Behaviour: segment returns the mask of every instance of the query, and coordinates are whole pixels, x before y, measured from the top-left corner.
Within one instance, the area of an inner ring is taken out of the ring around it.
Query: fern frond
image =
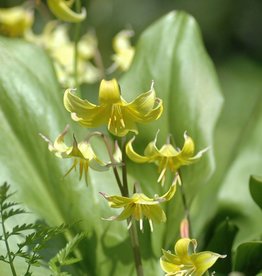
[[[25,223],[21,225],[15,225],[17,226],[13,227],[11,234],[13,235],[17,235],[26,230],[33,230],[37,228],[37,225],[33,223],[27,224]]]
[[[81,258],[71,256],[73,252],[76,248],[81,240],[84,239],[85,235],[84,233],[80,233],[82,234],[77,234],[73,239],[66,244],[66,246],[57,253],[56,256],[49,261],[49,268],[50,268],[52,272],[57,273],[60,271],[60,267],[71,265],[80,261],[81,261]],[[59,274],[54,274],[57,275],[61,275]]]
[[[14,202],[5,202],[7,203],[3,203],[1,207],[1,208],[3,211],[11,207],[18,205],[20,203]]]
[[[8,193],[9,189],[10,189],[10,185],[9,185],[5,182],[4,184],[0,186],[0,205],[1,205],[10,197],[15,193]]]
[[[2,221],[4,221],[11,217],[19,214],[23,214],[27,213],[24,209],[20,208],[14,209],[12,207],[12,209],[5,211],[2,212]]]

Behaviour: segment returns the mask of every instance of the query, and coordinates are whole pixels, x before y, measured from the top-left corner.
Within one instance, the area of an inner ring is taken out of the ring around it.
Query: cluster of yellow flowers
[[[99,91],[99,104],[95,105],[87,100],[83,100],[76,95],[75,92],[69,89],[64,93],[64,106],[71,114],[71,118],[83,126],[90,128],[98,127],[104,124],[107,125],[108,131],[114,135],[120,137],[124,137],[130,131],[138,135],[137,123],[145,123],[158,119],[163,111],[163,107],[162,100],[156,97],[155,91],[152,83],[149,91],[141,94],[136,99],[129,103],[124,100],[121,95],[120,87],[117,81],[115,79],[108,81],[102,80]],[[163,184],[165,180],[165,174],[168,169],[173,173],[175,177],[173,182],[169,189],[164,195],[151,198],[142,193],[135,193],[130,197],[115,195],[111,196],[101,193],[108,202],[110,207],[115,208],[123,208],[123,211],[117,216],[112,216],[106,220],[124,220],[132,217],[128,226],[131,227],[132,219],[139,221],[140,226],[140,230],[143,230],[143,219],[148,218],[151,231],[153,231],[153,223],[162,223],[166,221],[166,215],[159,205],[164,202],[171,200],[175,194],[176,190],[176,183],[179,182],[179,175],[176,171],[182,166],[191,164],[199,159],[206,150],[203,150],[194,155],[195,148],[193,140],[185,132],[184,136],[185,140],[184,147],[180,150],[175,148],[169,143],[164,145],[158,150],[156,143],[157,137],[146,147],[144,156],[140,155],[134,151],[132,145],[134,138],[129,141],[126,146],[126,153],[129,158],[135,162],[142,163],[155,163],[159,169],[159,180]],[[175,248],[176,256],[164,250],[161,259],[161,268],[169,275],[201,275],[215,263],[217,259],[224,256],[209,251],[197,253],[195,253],[196,245],[196,241],[186,238],[182,238],[176,244]],[[82,142],[86,147],[78,146],[76,150],[63,144],[64,131],[56,140],[53,146],[49,140],[49,146],[50,150],[55,152],[58,157],[65,158],[72,157],[79,160],[80,168],[80,176],[82,173],[82,167],[81,162],[85,162],[84,168],[87,172],[88,165],[93,168],[93,162],[99,163],[104,168],[108,168],[105,163],[98,159],[91,148],[91,145],[87,146],[87,142]],[[189,245],[194,244],[194,250],[193,254],[189,255]],[[77,166],[77,161],[74,161],[73,167]]]
[[[165,223],[166,215],[159,204],[171,200],[175,195],[177,183],[181,184],[178,171],[181,166],[189,165],[200,159],[207,149],[202,150],[195,154],[195,146],[192,138],[184,132],[184,144],[182,149],[175,148],[169,141],[159,149],[157,145],[157,134],[154,140],[147,145],[142,156],[132,148],[135,137],[126,143],[125,152],[129,159],[137,163],[154,163],[158,168],[158,181],[164,186],[167,171],[171,172],[174,179],[167,192],[160,196],[156,195],[151,198],[142,193],[135,192],[132,196],[122,194],[122,196],[102,194],[112,208],[124,208],[120,214],[106,219],[119,221],[128,219],[129,223],[128,227],[132,226],[133,220],[138,221],[142,232],[144,218],[148,219],[151,231],[153,231],[153,223]],[[124,137],[130,132],[138,134],[137,124],[150,122],[156,120],[161,116],[163,109],[162,100],[156,97],[153,82],[148,92],[141,94],[131,102],[127,102],[122,96],[120,87],[116,79],[108,80],[101,80],[97,105],[77,96],[74,89],[67,89],[64,94],[64,105],[67,111],[71,113],[71,118],[82,126],[89,128],[94,128],[105,125],[111,134],[118,137]],[[74,44],[69,38],[66,26],[52,22],[48,23],[41,35],[35,35],[31,30],[33,19],[32,12],[21,8],[12,8],[7,10],[0,10],[0,32],[10,36],[21,36],[47,49],[53,59],[57,74],[61,82],[68,87],[73,86],[74,65]],[[161,266],[166,275],[202,275],[220,258],[224,256],[208,251],[196,253],[196,240],[185,237],[175,243],[174,254],[169,251],[163,250],[163,255],[160,260]],[[68,146],[64,140],[68,130],[68,126],[53,142],[42,134],[41,136],[48,144],[48,149],[60,158],[73,158],[73,163],[65,175],[69,174],[74,169],[79,167],[80,180],[84,174],[86,181],[89,168],[100,171],[108,170],[111,166],[122,165],[121,154],[110,163],[102,161],[96,154],[88,139],[80,142],[73,136],[72,145]],[[96,37],[91,33],[87,33],[78,42],[78,73],[81,82],[93,82],[101,79],[101,73],[91,60],[96,56],[97,46]],[[116,53],[113,57],[114,63],[110,70],[120,69],[126,71],[131,64],[134,54],[134,49],[131,45],[129,40],[133,33],[125,30],[119,33],[114,39],[113,46]],[[76,23],[85,19],[87,11],[83,8],[80,12],[72,11],[73,0],[47,0],[48,6],[55,16],[64,21]],[[189,246],[193,246],[191,252]]]
[[[34,18],[33,11],[31,7],[16,6],[16,7],[0,9],[0,34],[11,37],[22,37],[26,40],[39,46],[45,49],[53,60],[54,65],[59,82],[64,87],[75,87],[75,43],[69,37],[68,25],[60,23],[54,20],[47,23],[40,34],[35,34],[32,30],[32,26],[34,22]],[[94,83],[102,79],[103,73],[101,68],[96,64],[98,52],[98,42],[94,32],[89,31],[80,38],[77,44],[78,51],[77,56],[77,69],[78,83]],[[131,46],[130,41],[132,34],[131,30],[123,30],[116,35],[113,39],[113,48],[116,53],[112,56],[113,64],[107,71],[111,73],[116,70],[126,71],[129,67],[132,61],[134,54],[134,47]],[[47,2],[50,9],[57,18],[63,21],[77,23],[85,19],[86,15],[86,11],[83,7],[80,14],[75,12],[71,9],[74,1],[69,1],[51,0]]]

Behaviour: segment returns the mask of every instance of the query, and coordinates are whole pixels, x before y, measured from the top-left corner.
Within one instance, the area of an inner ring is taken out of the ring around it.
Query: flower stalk
[[[186,197],[186,195],[183,184],[181,184],[180,186],[179,184],[181,194],[182,202],[184,209],[185,214],[185,218],[188,222],[188,231],[189,237],[192,237],[193,236],[191,220],[190,216],[190,212],[188,204]],[[181,183],[183,183],[181,178],[181,174],[178,175],[180,175]]]
[[[134,257],[135,265],[137,276],[142,276],[144,275],[143,270],[141,254],[137,230],[136,225],[136,223],[132,223],[132,221],[130,221],[134,218],[129,218],[128,217],[127,222],[129,228],[129,232],[132,249]],[[126,145],[126,137],[122,137],[122,160],[123,164],[122,169],[122,177],[123,189],[122,196],[124,196],[128,197],[129,196],[128,185],[127,174],[126,153],[126,149],[125,151]]]
[[[75,24],[75,28],[74,45],[74,73],[75,87],[80,94],[81,96],[81,94],[78,77],[78,45],[80,34],[81,26],[81,22],[79,22]],[[75,7],[76,5],[76,11],[79,12],[81,11],[81,2],[80,0],[76,0]]]

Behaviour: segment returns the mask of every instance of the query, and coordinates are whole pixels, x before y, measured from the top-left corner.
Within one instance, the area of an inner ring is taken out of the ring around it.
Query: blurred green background
[[[117,32],[126,27],[133,28],[135,32],[134,43],[141,32],[154,21],[161,16],[172,10],[183,10],[194,16],[199,24],[203,34],[203,38],[208,51],[214,61],[218,64],[233,55],[240,54],[246,55],[257,62],[262,62],[262,1],[258,0],[182,0],[134,0],[130,1],[120,0],[83,0],[83,5],[87,6],[87,21],[88,27],[92,27],[96,30],[99,40],[100,48],[106,63],[110,64],[110,55],[112,51],[111,39]],[[11,0],[0,0],[0,7],[6,7],[22,3],[25,1]],[[40,2],[40,0],[35,0],[35,2]]]

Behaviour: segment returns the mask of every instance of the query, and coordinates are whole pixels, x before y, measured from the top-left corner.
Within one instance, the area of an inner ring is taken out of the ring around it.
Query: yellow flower
[[[71,7],[75,1],[76,0],[47,0],[47,3],[50,9],[55,16],[60,19],[67,22],[71,22],[75,23],[80,22],[84,20],[86,16],[86,12],[85,8],[82,8],[81,13],[77,13],[72,10]]]
[[[160,197],[156,195],[154,198],[150,198],[145,195],[141,193],[137,193],[133,194],[131,198],[120,196],[108,196],[102,193],[101,193],[108,201],[110,207],[115,208],[124,208],[120,215],[111,217],[105,220],[124,220],[130,217],[136,220],[140,222],[140,230],[143,231],[143,218],[148,218],[151,231],[153,231],[153,223],[162,223],[166,222],[166,216],[164,212],[159,205],[161,203],[170,200],[174,195],[176,191],[176,182],[173,182],[170,188],[164,195]],[[132,225],[132,219],[131,218],[128,228]]]
[[[87,141],[83,141],[78,143],[73,135],[73,146],[67,146],[64,141],[65,136],[68,131],[68,125],[63,132],[55,139],[53,144],[48,138],[41,134],[39,135],[48,143],[48,147],[50,151],[54,153],[57,157],[62,158],[73,158],[73,164],[70,168],[65,175],[66,176],[74,169],[79,165],[79,169],[80,175],[79,179],[81,180],[84,171],[86,181],[87,179],[87,175],[89,167],[95,170],[103,171],[108,169],[108,165],[99,159],[98,159],[91,146]]]
[[[118,68],[123,71],[127,71],[127,70],[130,66],[133,59],[135,53],[135,49],[131,46],[130,41],[130,37],[132,37],[134,33],[130,30],[123,30],[116,35],[113,40],[113,48],[116,54],[115,53],[112,57],[114,63],[112,66],[110,71],[112,71]]]
[[[91,128],[101,126],[99,125],[107,124],[109,131],[113,134],[120,137],[125,136],[130,131],[138,133],[136,123],[144,123],[155,120],[159,118],[163,109],[162,102],[163,101],[155,97],[155,92],[152,85],[149,91],[140,95],[132,102],[128,103],[121,97],[120,90],[118,83],[115,79],[109,81],[103,80],[101,82],[99,92],[99,105],[93,104],[86,100],[82,100],[73,93],[71,89],[67,89],[64,96],[64,103],[65,107],[71,114],[72,119],[76,121],[83,126]]]
[[[182,238],[177,241],[174,248],[175,254],[173,254],[169,251],[161,250],[163,251],[163,255],[160,260],[160,264],[166,276],[178,275],[181,276],[201,276],[216,262],[218,258],[223,258],[227,256],[207,251],[196,253],[197,241],[194,239]],[[190,254],[190,245],[192,245],[193,252],[194,253]]]
[[[31,27],[33,23],[33,15],[32,11],[19,6],[15,7],[9,8],[1,8],[0,11],[0,33],[7,36],[14,37],[20,37],[24,35]]]
[[[159,150],[156,145],[157,139],[157,134],[154,140],[147,145],[144,152],[144,156],[140,155],[134,151],[132,144],[135,138],[135,137],[128,142],[126,146],[126,152],[129,158],[133,161],[137,163],[154,163],[158,166],[158,170],[160,174],[158,180],[163,186],[167,170],[168,169],[175,174],[180,167],[186,165],[192,164],[200,158],[207,149],[207,148],[200,151],[194,156],[195,147],[192,138],[188,136],[185,131],[184,136],[185,141],[182,150],[176,149],[170,143],[163,145]]]
[[[67,27],[63,24],[57,24],[57,22],[51,21],[46,25],[42,34],[40,35],[34,35],[33,33],[29,33],[26,35],[26,39],[46,49],[53,61],[57,76],[59,81],[63,87],[70,87],[74,86],[75,82],[74,76],[75,72],[74,65],[74,43],[70,40]],[[94,58],[97,47],[97,41],[95,35],[89,32],[81,37],[78,44],[78,54],[77,58],[78,68],[78,83],[93,83],[98,81],[101,77],[99,69],[94,66],[92,62]]]

